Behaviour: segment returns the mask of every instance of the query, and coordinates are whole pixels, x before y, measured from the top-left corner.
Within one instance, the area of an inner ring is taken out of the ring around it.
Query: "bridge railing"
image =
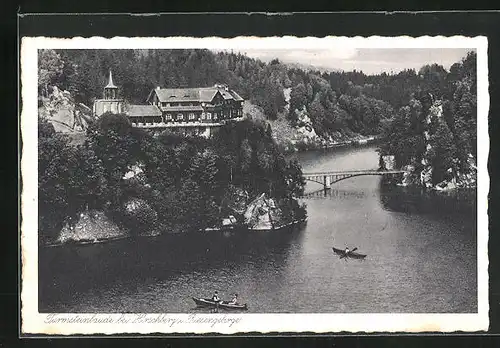
[[[329,190],[332,184],[336,183],[343,180],[358,176],[371,175],[383,176],[386,175],[398,175],[406,172],[402,170],[358,170],[356,171],[335,171],[325,172],[303,173],[304,179],[310,181],[323,185],[324,190]]]
[[[356,170],[354,171],[337,171],[315,172],[303,172],[303,176],[311,176],[332,175],[349,175],[370,174],[399,174],[407,172],[403,170]]]

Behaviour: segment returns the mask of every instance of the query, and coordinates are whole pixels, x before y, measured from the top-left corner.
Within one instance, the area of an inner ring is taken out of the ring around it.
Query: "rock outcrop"
[[[282,215],[280,210],[273,198],[267,198],[265,192],[248,204],[247,208],[244,214],[245,223],[248,228],[255,230],[268,230],[280,227],[282,223]]]
[[[56,242],[58,243],[79,242],[93,242],[129,236],[122,230],[101,211],[89,211],[81,213],[77,222],[72,226],[68,225],[64,226],[60,233],[59,237]]]
[[[297,124],[292,126],[287,117],[289,110],[289,103],[286,104],[283,113],[279,113],[276,120],[268,120],[261,108],[246,100],[243,105],[243,112],[248,119],[258,122],[269,124],[272,130],[272,135],[277,144],[281,147],[283,151],[289,153],[303,150],[316,149],[341,146],[353,144],[360,144],[374,140],[374,137],[365,137],[358,134],[337,131],[332,133],[327,136],[319,136],[315,130],[306,107],[304,107],[300,110],[294,110],[297,116]],[[284,90],[286,99],[288,91]]]
[[[46,97],[40,97],[39,117],[48,120],[54,127],[55,131],[72,134],[84,134],[87,129],[90,122],[93,122],[92,110],[85,105],[80,103],[76,103],[71,95],[69,91],[61,91],[57,86],[53,86],[50,94]]]

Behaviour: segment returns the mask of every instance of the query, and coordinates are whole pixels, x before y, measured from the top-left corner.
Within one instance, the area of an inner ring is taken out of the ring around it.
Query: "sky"
[[[392,72],[396,73],[402,70],[412,68],[418,71],[423,65],[436,63],[441,65],[448,70],[452,64],[460,61],[467,53],[474,49],[458,48],[349,48],[334,49],[284,50],[268,50],[250,49],[240,52],[250,57],[259,59],[263,61],[268,62],[275,58],[285,63],[296,63],[313,66],[319,69],[328,69],[350,71],[355,70],[362,71],[366,74],[375,74],[383,72],[391,73]]]

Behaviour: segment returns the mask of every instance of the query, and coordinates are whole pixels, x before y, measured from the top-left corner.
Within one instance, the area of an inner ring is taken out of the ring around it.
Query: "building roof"
[[[232,99],[238,101],[242,101],[243,99],[236,92],[229,90],[226,91],[224,86],[217,85],[212,87],[192,88],[163,89],[155,89],[153,93],[156,93],[160,102],[187,102],[191,101],[204,102],[211,102],[217,93],[219,92],[225,100]]]
[[[115,89],[118,87],[114,85],[112,77],[112,73],[110,69],[109,74],[109,79],[108,84],[104,87],[107,88],[111,88]]]
[[[140,117],[151,116],[159,116],[163,115],[159,108],[153,105],[134,105],[132,104],[127,106],[126,114],[129,116],[136,116]]]
[[[235,101],[244,101],[244,100],[239,94],[234,91],[231,90],[229,91],[233,97]]]

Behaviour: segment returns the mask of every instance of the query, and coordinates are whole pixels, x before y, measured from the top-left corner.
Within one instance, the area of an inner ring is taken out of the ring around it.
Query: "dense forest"
[[[459,186],[470,187],[475,185],[477,149],[477,92],[476,55],[470,52],[462,61],[452,65],[449,72],[437,64],[423,67],[417,76],[408,75],[408,86],[400,86],[408,101],[403,102],[388,122],[384,124],[383,131],[386,141],[381,148],[383,154],[394,155],[397,167],[409,166],[413,169],[414,181],[428,187],[433,187],[453,181]]]
[[[40,52],[41,72],[39,82],[40,93],[47,92],[47,86],[54,85],[67,90],[74,96],[76,101],[90,106],[95,98],[102,96],[102,88],[107,82],[108,70],[112,70],[116,82],[120,87],[121,96],[133,103],[144,103],[151,89],[157,86],[168,88],[210,86],[221,82],[227,84],[245,98],[261,108],[267,119],[272,120],[281,117],[289,120],[293,125],[297,120],[297,111],[306,110],[318,135],[324,135],[337,131],[367,134],[377,134],[380,130],[380,120],[391,116],[393,112],[390,101],[382,100],[377,94],[384,94],[378,92],[362,73],[341,73],[333,72],[329,74],[292,68],[276,59],[267,64],[240,54],[220,52],[216,53],[206,50],[63,50],[59,51],[45,50]],[[286,108],[285,89],[291,89],[290,107]],[[401,104],[400,97],[393,97]],[[406,76],[402,74],[399,79],[404,80]],[[399,93],[399,89],[394,89],[394,93]],[[386,81],[387,86],[393,81]]]
[[[67,135],[55,132],[50,122],[41,121],[39,125],[39,186],[40,238],[45,241],[54,241],[63,225],[75,223],[80,213],[90,210],[103,211],[113,220],[134,233],[157,229],[164,231],[196,229],[214,225],[229,214],[236,214],[229,208],[233,201],[230,196],[242,190],[251,198],[265,192],[276,201],[281,209],[284,222],[305,217],[305,208],[300,206],[296,199],[303,193],[304,183],[300,166],[294,161],[287,161],[277,148],[267,126],[247,121],[231,124],[224,128],[214,138],[186,137],[167,132],[155,137],[145,131],[132,127],[126,115],[105,114],[88,129],[85,143],[74,146]],[[131,172],[138,169],[140,175],[126,176]]]
[[[52,85],[69,92],[76,102],[91,106],[94,99],[100,97],[110,68],[122,97],[132,103],[144,103],[151,89],[158,86],[175,88],[205,86],[223,82],[260,109],[267,121],[279,120],[293,127],[300,127],[305,113],[317,135],[327,138],[333,134],[354,135],[378,135],[382,137],[381,155],[394,155],[396,167],[411,166],[415,178],[427,175],[430,179],[423,184],[432,186],[465,175],[475,169],[476,147],[476,55],[472,52],[447,70],[438,64],[426,65],[417,71],[410,69],[394,74],[367,75],[360,71],[345,72],[341,71],[323,72],[289,66],[275,59],[267,63],[240,54],[205,50],[39,50],[39,95],[41,100],[50,96]],[[54,132],[49,123],[39,120],[39,176],[41,227],[48,231],[55,231],[87,208],[104,210],[118,219],[133,219],[135,224],[144,224],[153,221],[166,225],[171,224],[174,218],[177,223],[196,227],[208,224],[224,215],[224,196],[216,193],[242,188],[254,195],[268,191],[285,205],[293,206],[290,211],[299,211],[292,197],[297,196],[304,187],[299,164],[287,162],[273,140],[271,131],[266,123],[246,122],[224,128],[215,139],[181,138],[167,133],[157,139],[132,127],[124,116],[107,115],[88,129],[84,143],[76,146],[64,135]],[[147,185],[121,180],[134,164],[143,167]],[[124,208],[133,196],[144,210],[144,219],[128,217]]]
[[[39,86],[40,94],[48,93],[47,86],[54,85],[71,92],[76,101],[91,106],[94,99],[102,95],[102,88],[107,82],[108,70],[112,70],[123,97],[132,103],[144,103],[151,89],[157,86],[168,88],[210,86],[216,83],[226,83],[243,97],[262,109],[267,119],[271,120],[281,117],[288,119],[293,125],[297,122],[298,111],[306,111],[317,134],[325,136],[335,132],[377,135],[384,131],[384,126],[396,116],[402,107],[410,106],[415,99],[421,102],[424,114],[432,100],[440,99],[457,102],[455,92],[459,84],[463,85],[466,77],[475,74],[475,54],[471,53],[461,62],[454,63],[449,72],[437,64],[423,66],[418,72],[410,69],[394,74],[367,75],[360,71],[345,72],[341,71],[325,72],[306,70],[289,66],[275,59],[267,63],[240,54],[224,52],[215,53],[207,50],[43,50],[39,52],[40,71]],[[286,108],[285,89],[291,89],[289,104]],[[470,94],[475,97],[475,86],[470,85]]]

